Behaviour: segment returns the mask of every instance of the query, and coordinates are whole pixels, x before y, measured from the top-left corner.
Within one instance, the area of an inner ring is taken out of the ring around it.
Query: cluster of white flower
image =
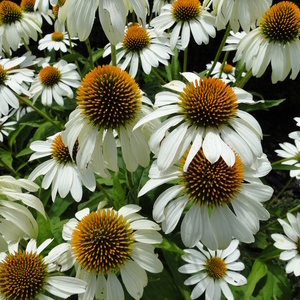
[[[148,281],[148,273],[161,273],[164,266],[154,247],[162,243],[163,237],[177,230],[181,238],[180,244],[186,247],[182,258],[187,264],[180,266],[178,272],[193,275],[184,281],[184,285],[196,285],[189,296],[195,300],[205,293],[207,299],[234,298],[229,285],[237,286],[247,284],[246,276],[237,273],[245,269],[244,263],[235,261],[240,258],[239,243],[255,243],[255,235],[260,229],[260,222],[271,218],[265,204],[272,196],[274,190],[261,179],[269,173],[272,167],[262,148],[262,129],[254,117],[242,108],[256,105],[252,94],[241,88],[251,75],[262,77],[270,63],[272,70],[272,82],[284,81],[291,72],[290,78],[295,80],[300,70],[300,7],[286,0],[273,5],[271,0],[170,0],[122,0],[23,0],[19,5],[11,1],[0,1],[0,142],[4,144],[10,133],[23,126],[22,121],[37,112],[60,130],[43,140],[29,133],[31,140],[27,150],[17,156],[31,154],[29,161],[35,168],[23,179],[0,176],[0,276],[0,299],[51,299],[51,295],[64,299],[76,293],[80,299],[124,300],[126,293],[135,299],[141,299]],[[136,187],[136,200],[158,188],[169,186],[153,199],[152,221],[139,214],[143,207],[134,203],[108,203],[110,196],[99,183],[102,179],[121,185],[115,180],[122,169],[125,180],[131,180],[130,173],[149,168],[148,181]],[[61,220],[61,239],[51,248],[54,239],[39,239],[37,213],[48,219],[47,203],[33,195],[40,187],[46,191],[51,186],[52,205],[58,199],[71,198],[82,205],[70,220]],[[279,257],[283,260],[290,260],[285,271],[300,276],[300,216],[287,213],[288,223],[279,218],[286,236],[274,232],[275,247],[284,250]],[[231,65],[226,54],[222,62],[212,61],[202,73],[187,72],[187,48],[192,44],[205,45],[226,27],[226,32],[219,50],[236,52]],[[283,164],[293,167],[289,176],[300,179],[300,131],[289,134],[296,144],[282,143],[276,153],[283,158]],[[156,77],[163,84],[152,99],[142,91],[138,79]],[[93,28],[100,25],[109,43],[94,53],[89,40]],[[162,78],[162,70],[170,70],[171,61],[177,59],[180,52],[183,56],[183,70],[175,81],[170,74]],[[98,187],[107,199],[90,208],[84,193],[96,192]],[[78,52],[75,40],[86,43],[88,59]],[[29,45],[34,45],[36,52],[45,53],[45,57],[38,57],[29,51]],[[111,64],[102,64],[99,60],[110,56]],[[19,177],[12,163],[5,166]],[[43,32],[44,26],[53,28],[52,32]],[[15,53],[21,53],[25,47],[26,53],[18,57]],[[64,112],[63,122],[58,116]],[[5,150],[12,148],[11,142]],[[300,118],[294,118],[300,125]]]

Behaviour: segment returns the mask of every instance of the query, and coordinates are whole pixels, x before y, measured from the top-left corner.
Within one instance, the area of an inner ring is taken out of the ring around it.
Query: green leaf
[[[234,299],[250,299],[256,287],[256,286],[261,279],[266,276],[267,272],[267,267],[265,263],[258,259],[254,261],[254,263],[250,273],[247,279],[247,284],[243,286],[237,287],[232,287],[232,291],[234,295]]]
[[[166,269],[164,269],[161,273],[157,274],[152,274],[148,273],[148,285],[145,287],[142,299],[145,300],[151,300],[155,299],[164,300],[181,300],[183,299],[174,281],[171,273]],[[190,298],[186,298],[184,299],[188,299]]]
[[[37,244],[39,245],[49,238],[53,238],[51,227],[50,219],[49,218],[45,219],[41,214],[37,214],[36,220],[38,224],[38,231]]]
[[[52,217],[50,221],[50,226],[53,237],[55,238],[58,243],[61,243],[65,241],[62,239],[62,235],[63,225],[67,223],[68,221],[68,219],[64,220],[60,220],[60,218],[58,217]]]
[[[186,253],[173,242],[167,239],[168,238],[163,238],[163,239],[162,243],[156,246],[156,248],[160,248],[165,251],[169,252],[173,252],[178,254],[181,255],[185,254]]]
[[[261,261],[268,260],[275,258],[279,258],[279,256],[281,252],[282,251],[277,248],[273,246],[275,245],[270,245],[264,249],[259,257],[259,258]]]
[[[98,60],[100,58],[101,58],[104,52],[104,49],[103,48],[99,48],[99,49],[93,51],[92,57],[93,61],[94,62]]]
[[[118,174],[117,172],[114,176],[113,183],[113,194],[114,204],[114,208],[118,210],[120,208],[126,204],[126,192],[124,188],[123,188],[119,178]]]
[[[65,198],[63,199],[58,196],[60,195],[57,195],[55,199],[55,201],[52,205],[49,214],[50,217],[55,216],[61,216],[67,209],[70,205],[74,203],[74,202],[73,198],[69,195]]]
[[[187,277],[186,275],[179,272],[178,269],[180,266],[184,264],[184,263],[181,258],[181,255],[177,253],[172,252],[163,250],[164,258],[166,261],[173,277],[173,279],[176,284],[177,288],[180,292],[173,291],[173,296],[175,292],[177,296],[181,297],[177,299],[181,299],[190,300],[190,289],[188,286],[184,285],[184,281],[188,278]],[[165,298],[168,299],[175,299],[172,297],[168,297],[170,298]]]
[[[270,264],[267,265],[268,269],[266,280],[263,285],[259,290],[258,294],[253,296],[255,297],[254,298],[259,300],[270,299],[278,299],[276,300],[283,299],[281,300],[287,299],[291,299],[291,293],[290,284],[285,271],[284,269],[276,265],[270,263]]]
[[[0,149],[0,166],[4,167],[7,170],[11,173],[15,175],[16,175],[16,173],[12,165],[13,160],[12,155],[12,153],[4,150],[2,149]]]
[[[300,168],[296,166],[289,165],[279,164],[274,164],[273,166],[272,164],[272,169],[275,170],[284,170],[288,171],[293,170],[299,170]]]
[[[275,107],[279,105],[284,101],[287,99],[279,99],[277,100],[262,100],[258,101],[254,104],[245,104],[243,103],[239,104],[239,109],[249,112],[253,111],[262,110],[268,110],[273,107]]]
[[[48,122],[45,122],[39,126],[34,135],[33,139],[34,141],[39,140],[44,140],[48,137],[56,133],[57,132],[57,128],[54,127],[52,123]]]

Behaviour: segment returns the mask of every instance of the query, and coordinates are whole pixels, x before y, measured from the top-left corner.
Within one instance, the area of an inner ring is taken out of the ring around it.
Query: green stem
[[[116,60],[116,46],[112,44],[111,45],[111,57],[112,65],[115,66],[117,65]]]
[[[230,30],[231,29],[230,24],[228,24],[224,35],[223,38],[219,47],[213,63],[209,71],[206,75],[206,77],[209,77],[214,69],[221,55],[222,51],[223,48],[226,42],[226,40],[229,34]]]
[[[283,193],[289,186],[292,182],[294,179],[295,178],[291,177],[284,187],[281,190],[271,201],[267,203],[267,207],[270,207]]]
[[[252,70],[249,70],[246,74],[242,79],[236,86],[240,88],[243,88],[244,86],[249,80],[252,76]]]
[[[92,54],[93,54],[92,51],[91,46],[89,40],[89,39],[88,37],[85,41],[86,46],[88,51],[89,57],[89,58],[91,69],[94,69],[94,64]]]
[[[221,67],[219,76],[219,80],[221,78],[224,68],[225,65],[227,61],[229,54],[228,50],[225,54]]]
[[[158,73],[153,67],[151,70],[151,71],[155,76],[161,83],[161,84],[165,85],[163,84],[166,84],[166,82]]]
[[[132,178],[132,174],[127,169],[126,171],[127,185],[132,198],[133,199],[135,204],[139,205],[139,198],[138,198],[136,193],[136,189],[133,182]]]
[[[102,192],[108,201],[110,206],[113,207],[114,207],[114,202],[113,200],[101,184],[97,181],[96,180],[96,185],[98,189]]]
[[[2,165],[5,169],[9,171],[9,173],[13,175],[15,177],[19,177],[19,174],[12,168],[6,163],[3,161],[1,157],[0,158],[0,165]]]
[[[298,159],[298,155],[293,156],[295,157],[290,157],[286,158],[276,161],[271,164],[272,168],[277,165],[279,165],[286,161],[288,161],[292,159]]]
[[[34,105],[32,104],[30,100],[25,97],[19,96],[21,95],[15,95],[19,98],[28,106],[35,110],[37,113],[52,124],[60,131],[64,128],[60,126],[55,122],[45,113],[39,109]]]
[[[183,72],[186,72],[187,68],[188,53],[188,46],[187,46],[184,51],[184,55],[183,68]]]
[[[26,50],[27,51],[31,53],[31,51],[24,39],[23,37],[22,39],[23,43]]]
[[[74,54],[74,50],[73,49],[71,37],[67,27],[67,24],[65,24],[66,29],[68,36],[70,50],[71,54]],[[82,78],[82,75],[81,70],[79,66],[79,64],[77,60],[76,58],[74,62],[77,68],[77,70],[81,78]]]

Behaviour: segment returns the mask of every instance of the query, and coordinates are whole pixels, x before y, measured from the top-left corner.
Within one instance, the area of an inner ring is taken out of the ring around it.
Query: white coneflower
[[[20,6],[15,3],[11,1],[2,1],[0,4],[0,35],[1,53],[3,48],[5,52],[9,54],[11,49],[15,52],[18,48],[23,38],[25,43],[29,44],[29,37],[36,41],[38,36],[37,32],[42,32],[38,23],[34,19],[31,15],[23,11]]]
[[[288,1],[283,1],[274,5],[264,13],[259,23],[259,27],[250,32],[242,38],[238,45],[234,61],[241,61],[241,63],[246,65],[246,69],[251,71],[254,76],[259,77],[263,75],[268,65],[271,63],[272,73],[271,78],[273,83],[284,80],[291,71],[290,79],[295,79],[300,71],[300,62],[299,58],[300,52],[300,9],[296,4]]]
[[[160,228],[154,221],[147,220],[137,213],[141,208],[136,205],[126,205],[117,211],[109,208],[103,208],[103,203],[100,203],[97,210],[90,212],[88,208],[76,213],[76,219],[72,219],[64,225],[63,232],[63,238],[71,243],[72,251],[72,255],[75,259],[75,265],[78,278],[85,280],[88,284],[87,290],[85,294],[79,296],[79,299],[84,300],[94,299],[94,297],[106,300],[113,299],[124,299],[124,291],[119,279],[121,280],[127,291],[134,299],[138,299],[142,298],[144,288],[147,284],[148,280],[146,271],[153,273],[160,273],[163,269],[163,265],[154,252],[154,248],[153,244],[161,243],[162,239],[161,235],[157,232]]]
[[[78,202],[82,199],[82,184],[91,191],[94,191],[96,184],[94,175],[92,171],[87,169],[84,173],[79,170],[75,162],[78,148],[78,142],[73,149],[72,158],[70,155],[68,148],[63,144],[60,133],[58,133],[53,136],[47,138],[47,141],[35,141],[31,143],[30,148],[36,152],[30,156],[29,161],[48,156],[52,157],[36,167],[29,176],[29,179],[34,180],[40,175],[44,175],[44,178],[42,182],[42,187],[47,190],[51,184],[52,186],[52,190],[51,195],[54,203],[56,196],[59,192],[60,197],[65,198],[69,192],[74,200]]]
[[[251,28],[254,29],[256,25],[260,18],[263,14],[270,6],[272,4],[272,0],[253,0],[249,1],[241,0],[212,0],[213,4],[213,10],[212,14],[216,16],[216,26],[218,30],[225,28],[228,21],[232,29],[235,33],[239,31],[240,26],[245,32],[249,32]]]
[[[70,44],[67,32],[54,32],[44,36],[44,38],[40,39],[38,48],[39,50],[43,50],[47,48],[48,51],[54,50],[57,51],[59,50],[63,52],[67,52],[67,47],[70,47]],[[76,44],[72,42],[71,43],[71,47],[74,47]],[[73,40],[77,38],[72,38]]]
[[[296,216],[290,213],[287,213],[287,218],[289,223],[281,219],[277,219],[283,228],[285,235],[279,234],[272,234],[271,236],[275,241],[274,246],[279,249],[284,250],[280,255],[280,259],[288,262],[286,268],[286,274],[292,273],[296,276],[300,276],[300,212]]]
[[[125,71],[115,66],[107,65],[103,65],[95,68],[86,75],[77,91],[77,101],[78,107],[70,114],[70,118],[66,125],[66,130],[62,132],[62,137],[64,142],[69,148],[71,155],[77,138],[80,145],[76,159],[78,165],[81,170],[85,170],[88,165],[103,177],[109,177],[108,169],[114,171],[118,171],[117,154],[117,142],[121,149],[123,158],[127,169],[132,172],[140,165],[144,167],[148,166],[150,159],[150,150],[148,144],[149,135],[144,132],[153,125],[140,128],[136,131],[131,131],[138,120],[152,111],[152,104],[150,100],[143,95],[138,85],[132,77]]]
[[[148,25],[144,28],[137,23],[131,24],[125,29],[125,36],[123,42],[116,45],[116,50],[120,50],[117,55],[117,62],[122,69],[126,69],[130,65],[129,74],[133,77],[135,77],[138,71],[140,63],[143,70],[146,74],[150,74],[152,67],[158,67],[160,63],[167,65],[171,55],[173,55],[173,52],[170,47],[168,36],[162,33],[159,37],[155,32],[153,28],[149,28]],[[104,57],[111,53],[111,47],[108,47],[103,54]],[[125,58],[123,62],[121,58]]]
[[[243,271],[245,267],[243,263],[235,261],[240,257],[240,252],[237,248],[239,243],[237,240],[233,240],[226,249],[222,250],[213,251],[209,249],[205,250],[201,242],[197,243],[197,249],[185,249],[186,254],[182,256],[182,259],[188,263],[180,267],[178,272],[193,275],[183,282],[187,285],[196,285],[193,289],[191,295],[191,299],[198,299],[205,291],[205,299],[212,299],[217,300],[221,299],[221,294],[223,294],[226,299],[233,299],[233,295],[228,285],[240,286],[247,283],[247,279],[242,275],[235,271]]]
[[[4,252],[0,253],[0,300],[9,300],[30,300],[34,299],[43,300],[52,300],[58,297],[65,299],[74,294],[83,294],[86,290],[87,283],[82,280],[68,276],[54,275],[50,274],[55,270],[52,266],[62,253],[60,245],[52,249],[47,256],[43,257],[42,252],[52,241],[51,239],[46,239],[38,248],[36,244],[36,240],[31,239],[28,243],[25,250],[21,250],[17,245],[10,250],[8,254]],[[55,298],[49,297],[49,295],[53,295]]]
[[[155,129],[149,141],[150,148],[157,156],[157,164],[160,169],[164,170],[180,159],[192,142],[192,147],[186,162],[185,169],[193,157],[202,146],[206,158],[212,163],[216,162],[221,156],[228,165],[233,165],[235,157],[234,150],[240,156],[244,164],[251,165],[256,159],[262,155],[262,150],[261,143],[262,133],[259,123],[248,113],[238,109],[238,103],[254,103],[251,94],[239,88],[232,88],[219,78],[206,78],[202,79],[194,73],[181,73],[189,82],[186,84],[180,81],[173,81],[164,86],[172,91],[161,92],[156,95],[155,102],[156,110],[139,121],[134,128],[136,128],[154,119],[164,117],[168,117],[160,126]]]
[[[12,59],[4,58],[6,59],[0,59],[0,115],[9,115],[10,108],[19,109],[19,100],[15,94],[30,96],[26,84],[33,82],[34,71],[20,66],[26,60],[26,56],[16,57]]]
[[[181,40],[182,48],[186,48],[190,41],[191,32],[195,42],[199,45],[203,44],[208,44],[209,40],[209,37],[215,37],[216,31],[214,26],[215,22],[215,18],[204,8],[202,8],[199,0],[175,0],[172,4],[168,4],[163,7],[160,15],[155,18],[151,21],[151,25],[159,32],[163,31],[170,28],[176,23],[175,27],[172,29],[170,41],[171,49],[174,49],[179,39],[180,31],[181,33]]]
[[[26,207],[30,207],[41,213],[46,218],[44,207],[41,201],[35,196],[23,191],[24,190],[31,192],[36,192],[40,187],[28,179],[16,179],[10,176],[0,176],[0,192],[1,196],[0,211],[0,215],[2,216],[0,224],[0,232],[10,247],[18,243],[21,238],[36,238],[38,234],[38,225],[30,210]]]
[[[63,106],[64,104],[64,97],[73,98],[73,92],[72,88],[77,88],[80,84],[80,77],[76,69],[77,69],[76,65],[68,62],[61,60],[52,66],[47,63],[44,63],[42,68],[32,84],[29,91],[31,94],[34,101],[36,101],[40,95],[41,97],[41,101],[43,105],[48,106],[52,106],[53,99],[58,105]]]
[[[153,206],[153,217],[156,222],[161,223],[163,231],[168,234],[173,231],[179,222],[185,208],[186,209],[180,231],[183,243],[188,247],[194,247],[199,240],[209,248],[214,250],[227,248],[233,236],[244,243],[254,243],[254,235],[259,229],[259,221],[269,219],[269,212],[264,208],[262,203],[269,200],[274,190],[260,181],[259,177],[264,176],[268,168],[262,162],[256,170],[243,165],[239,156],[235,155],[235,162],[231,167],[220,157],[216,162],[211,163],[200,148],[186,169],[184,167],[186,163],[186,157],[182,158],[179,166],[175,165],[164,171],[159,171],[156,160],[150,168],[148,181],[139,192],[140,197],[156,187],[169,182],[174,184],[159,195]],[[263,161],[268,162],[265,157]]]

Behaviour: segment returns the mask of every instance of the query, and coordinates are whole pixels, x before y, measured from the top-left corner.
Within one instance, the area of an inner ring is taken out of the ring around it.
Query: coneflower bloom
[[[100,22],[104,32],[111,43],[115,45],[123,40],[126,21],[126,17],[129,11],[134,11],[139,19],[145,24],[146,16],[149,9],[149,5],[148,0],[113,0],[109,1],[101,0],[94,0],[86,2],[85,0],[66,0],[64,5],[60,8],[58,16],[60,23],[64,23],[65,19],[67,21],[69,33],[73,37],[78,35],[80,41],[86,40],[90,34],[94,23],[96,12],[98,8]]]
[[[291,71],[290,79],[295,79],[300,71],[300,62],[299,58],[300,52],[300,9],[296,4],[288,1],[283,1],[274,5],[264,13],[259,23],[259,27],[250,32],[244,37],[243,37],[238,45],[234,61],[238,61],[246,65],[246,69],[251,71],[254,76],[259,77],[263,75],[268,65],[271,63],[272,73],[271,78],[273,83],[284,80]]]
[[[285,235],[280,234],[276,233],[271,235],[271,236],[275,242],[274,245],[277,249],[284,250],[280,255],[280,259],[288,262],[286,266],[286,274],[294,273],[295,276],[300,276],[300,212],[296,216],[290,213],[287,213],[288,222],[281,219],[277,219],[283,228]]]
[[[193,289],[191,295],[191,299],[197,299],[205,292],[206,299],[214,299],[216,300],[221,299],[221,294],[224,294],[226,299],[233,299],[233,295],[228,285],[240,286],[247,283],[247,279],[242,275],[235,271],[243,271],[245,267],[243,263],[235,261],[240,257],[240,252],[237,248],[239,244],[238,240],[233,240],[226,249],[222,250],[213,251],[209,249],[206,250],[200,242],[196,245],[197,249],[185,249],[186,254],[182,255],[182,259],[188,263],[180,267],[179,272],[193,275],[183,282],[187,285],[196,285]]]
[[[33,98],[34,102],[41,96],[41,101],[43,105],[48,106],[52,106],[53,99],[58,105],[63,106],[64,104],[64,97],[73,98],[73,92],[72,88],[77,88],[80,84],[80,76],[76,70],[77,68],[75,64],[69,63],[63,60],[61,60],[53,65],[49,65],[48,63],[44,63],[42,68],[32,84],[30,88],[31,97]]]
[[[0,253],[0,300],[12,299],[17,300],[17,299],[28,300],[34,299],[43,300],[52,300],[58,297],[65,299],[74,294],[83,294],[86,290],[87,283],[82,280],[58,274],[50,274],[56,270],[52,267],[61,255],[61,249],[60,245],[53,248],[46,257],[42,255],[43,250],[53,241],[51,239],[47,239],[38,247],[35,239],[31,239],[28,243],[24,251],[17,245],[10,250],[9,253],[5,252]],[[48,296],[52,294],[55,298]]]
[[[33,16],[28,13],[23,11],[20,6],[15,3],[11,1],[2,1],[0,4],[0,39],[1,53],[3,48],[5,52],[9,54],[11,49],[15,52],[18,48],[23,38],[28,45],[29,41],[29,37],[36,41],[38,36],[37,32],[42,32],[38,23],[34,20]]]
[[[153,125],[140,128],[136,131],[131,131],[138,120],[152,111],[152,104],[150,100],[143,95],[138,85],[132,77],[125,71],[117,67],[109,65],[105,65],[97,67],[88,73],[81,82],[81,84],[77,91],[77,103],[78,107],[71,113],[69,120],[66,125],[66,130],[62,132],[62,137],[64,142],[69,148],[71,155],[77,138],[80,146],[76,158],[77,164],[82,171],[90,164],[93,169],[103,177],[109,177],[108,169],[114,171],[118,171],[117,157],[117,138],[121,148],[122,154],[127,170],[131,171],[135,171],[139,164],[145,168],[150,163],[150,150],[148,146],[149,134]]]
[[[251,28],[254,29],[256,25],[260,18],[263,14],[272,4],[272,0],[254,0],[250,1],[240,0],[212,0],[213,4],[213,10],[212,14],[216,16],[216,26],[218,30],[225,28],[228,22],[235,33],[239,31],[240,26],[245,32],[249,32]]]
[[[15,130],[14,124],[15,126],[17,122],[15,121],[11,121],[7,122],[8,120],[14,112],[8,115],[1,118],[0,119],[0,142],[3,142],[5,136],[7,137],[9,134],[9,132]]]
[[[190,41],[191,32],[195,42],[199,45],[209,43],[209,37],[215,38],[216,32],[214,25],[215,23],[215,18],[204,8],[201,5],[200,0],[176,0],[171,4],[167,4],[162,7],[160,15],[154,18],[151,22],[151,24],[159,34],[165,30],[171,28],[175,24],[176,24],[171,33],[170,41],[171,49],[174,49],[179,39],[180,33],[181,31],[181,42],[184,49],[187,47]]]
[[[37,197],[27,192],[36,192],[39,188],[39,186],[33,182],[27,179],[16,179],[10,176],[0,176],[0,192],[1,198],[0,213],[1,217],[0,228],[0,233],[8,244],[9,248],[15,245],[23,238],[27,239],[30,238],[37,238],[38,232],[38,225],[34,217],[28,207],[30,207],[41,213],[46,218],[44,207],[42,202]]]
[[[239,156],[235,154],[235,163],[229,167],[221,156],[216,162],[212,163],[206,158],[201,148],[193,158],[187,169],[184,168],[188,154],[182,158],[179,165],[175,164],[165,171],[159,171],[156,160],[152,165],[149,174],[149,179],[140,191],[140,197],[156,187],[168,182],[174,184],[159,195],[153,206],[153,217],[155,221],[162,224],[162,230],[167,234],[173,231],[179,222],[185,208],[186,210],[181,225],[180,233],[184,245],[188,247],[194,247],[199,240],[206,246],[213,250],[227,248],[233,236],[243,243],[254,243],[254,235],[259,229],[259,221],[269,219],[269,213],[263,206],[263,202],[268,201],[274,190],[260,181],[259,177],[265,175],[265,168],[262,163],[256,170],[243,165]]]
[[[29,179],[34,180],[40,175],[44,175],[42,183],[42,188],[47,189],[52,185],[51,195],[54,203],[58,191],[61,198],[65,198],[69,192],[75,201],[79,202],[82,198],[83,191],[82,190],[82,184],[91,191],[94,191],[96,184],[93,172],[88,169],[81,173],[75,162],[78,148],[78,142],[73,149],[72,158],[70,155],[68,148],[63,144],[60,133],[58,133],[53,136],[48,137],[46,141],[35,141],[31,143],[30,148],[36,152],[31,155],[29,161],[30,161],[40,158],[51,156],[51,158],[37,166],[29,176]]]
[[[21,57],[16,57],[12,59],[4,58],[6,59],[0,59],[0,115],[8,115],[11,108],[18,109],[19,107],[19,100],[15,94],[23,95],[29,96],[30,94],[26,85],[33,81],[34,71],[29,69],[20,67],[22,63],[26,61],[26,55]]]
[[[158,67],[160,63],[167,65],[171,55],[173,55],[172,49],[171,51],[168,37],[163,33],[158,37],[153,28],[149,28],[148,25],[144,28],[137,23],[131,24],[125,29],[125,36],[123,42],[116,45],[116,49],[120,50],[117,55],[117,62],[124,71],[130,65],[129,74],[133,77],[135,77],[138,71],[140,62],[143,70],[146,74],[150,74],[152,67]],[[111,48],[109,45],[102,56],[104,57],[111,53]],[[121,61],[125,56],[125,59],[122,63]]]
[[[251,165],[256,159],[262,155],[261,139],[262,135],[261,129],[257,121],[248,113],[238,109],[238,103],[255,103],[252,99],[252,95],[239,88],[232,88],[219,78],[206,78],[202,79],[195,74],[186,72],[181,74],[190,82],[186,84],[180,81],[173,81],[164,86],[172,91],[159,92],[155,98],[155,102],[156,110],[139,121],[134,128],[137,128],[150,121],[163,117],[168,117],[160,126],[155,129],[149,141],[150,148],[157,156],[157,162],[159,170],[164,170],[179,160],[192,143],[192,147],[186,161],[185,169],[198,151],[202,146],[205,157],[212,163],[216,162],[221,156],[230,167],[234,164],[235,159],[234,150],[240,156],[244,164]]]
[[[94,297],[106,300],[115,299],[124,299],[124,292],[120,280],[130,295],[135,299],[142,298],[144,288],[147,284],[148,280],[146,271],[153,273],[160,273],[163,269],[163,265],[155,253],[153,244],[157,244],[161,243],[162,239],[161,235],[157,232],[160,228],[154,221],[147,220],[138,213],[142,207],[135,205],[125,205],[117,211],[110,208],[103,208],[104,203],[100,203],[96,211],[90,211],[88,208],[76,213],[76,219],[72,218],[69,222],[64,225],[63,232],[63,238],[71,244],[72,254],[75,260],[76,277],[82,279],[88,283],[87,289],[85,295],[79,295],[79,299],[84,300],[94,299]]]
[[[70,43],[67,32],[56,32],[58,31],[45,35],[42,39],[39,40],[39,44],[38,48],[39,50],[43,50],[47,48],[48,51],[54,50],[57,51],[67,52],[67,47],[70,47]],[[71,43],[71,47],[74,47],[76,44],[72,42]],[[72,40],[76,39],[77,38],[72,38]]]
[[[51,17],[53,17],[51,10],[50,11],[48,6],[45,14],[43,11],[37,10],[35,8],[36,0],[22,0],[20,4],[20,6],[23,12],[25,12],[32,16],[34,20],[36,20],[40,27],[42,26],[43,22],[43,17],[47,22],[48,24],[52,25],[52,21]]]

